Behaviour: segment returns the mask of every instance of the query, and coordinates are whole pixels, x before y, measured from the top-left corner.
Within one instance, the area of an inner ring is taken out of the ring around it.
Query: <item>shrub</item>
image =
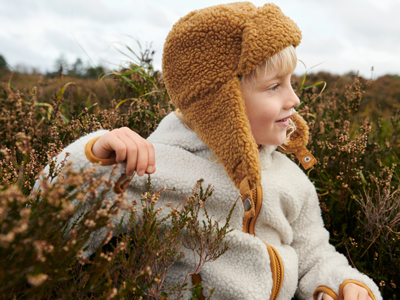
[[[0,55],[0,70],[7,70],[8,68],[7,63],[4,57],[2,56],[4,55]]]
[[[29,196],[25,196],[19,188],[24,179],[0,191],[0,251],[2,268],[0,272],[0,295],[2,299],[34,298],[43,299],[86,299],[91,298],[102,299],[121,298],[137,299],[142,296],[151,299],[167,299],[169,293],[182,291],[186,286],[189,275],[199,273],[205,262],[214,260],[228,250],[228,245],[222,243],[223,238],[228,231],[229,217],[225,226],[221,229],[207,217],[209,224],[201,229],[197,217],[200,209],[212,193],[210,185],[204,192],[201,186],[201,180],[197,183],[191,196],[183,200],[183,209],[172,208],[170,213],[161,220],[156,218],[160,211],[153,208],[164,189],[151,193],[150,175],[148,181],[148,191],[142,195],[141,208],[137,207],[136,199],[132,204],[125,201],[126,193],[117,195],[114,201],[104,200],[104,195],[113,185],[113,176],[116,172],[116,166],[109,179],[101,178],[95,181],[92,176],[94,168],[78,173],[69,169],[69,162],[58,175],[54,183],[47,179],[40,182],[41,188],[39,194],[36,190]],[[199,252],[201,260],[188,275],[183,284],[165,287],[163,284],[166,272],[173,263],[180,259],[181,238],[186,228],[191,234],[185,234],[184,245],[188,248]],[[120,211],[129,212],[130,231],[121,234],[116,228],[117,237],[109,244],[115,226],[109,219],[113,216],[119,216]],[[104,229],[108,231],[103,242],[104,247],[99,249],[89,258],[81,255],[90,247],[88,240],[91,234],[97,234]],[[141,209],[140,222],[136,220],[137,209]],[[193,292],[198,294],[201,286],[197,285]],[[169,218],[172,226],[165,226]],[[99,189],[104,186],[99,198]],[[48,176],[54,178],[54,173]]]
[[[154,205],[162,194],[162,190],[152,193],[149,174],[148,192],[142,195],[141,208],[136,208],[138,203],[128,204],[124,199],[126,194],[118,195],[112,203],[104,199],[104,194],[113,184],[113,173],[109,179],[92,180],[93,170],[87,170],[79,174],[73,172],[65,160],[57,166],[53,159],[66,146],[82,135],[102,128],[111,129],[131,124],[144,137],[156,128],[158,123],[166,113],[163,107],[170,107],[169,103],[152,105],[147,97],[153,97],[153,93],[140,95],[134,105],[139,112],[135,119],[131,119],[132,107],[127,114],[118,113],[116,101],[111,101],[110,110],[105,109],[96,114],[88,114],[89,107],[83,107],[82,111],[69,111],[62,107],[65,91],[72,86],[65,83],[50,99],[41,100],[33,87],[28,94],[23,94],[9,84],[3,84],[6,97],[0,99],[0,124],[3,129],[0,134],[0,263],[2,267],[0,274],[0,298],[41,298],[45,299],[132,298],[166,299],[172,294],[180,294],[187,284],[165,287],[163,283],[167,269],[180,258],[179,247],[185,246],[198,254],[202,258],[189,275],[199,273],[205,263],[216,259],[230,248],[222,240],[229,231],[229,215],[225,226],[219,228],[218,223],[211,222],[200,224],[196,218],[200,210],[206,213],[205,206],[212,190],[210,185],[204,192],[200,181],[196,183],[191,196],[182,200],[183,205],[180,209],[172,207],[169,216],[158,221]],[[90,235],[98,230],[113,229],[109,218],[123,210],[131,210],[129,232],[124,233],[117,231],[117,237],[110,240],[111,232],[107,235],[101,248],[90,258],[82,257]],[[40,182],[41,192],[32,191],[33,184],[45,165],[51,166],[46,180]],[[199,295],[202,286],[198,284],[193,288],[193,295]],[[172,226],[164,225],[168,219]],[[141,222],[134,221],[140,216]],[[190,234],[184,235],[186,229]]]
[[[400,115],[399,110],[393,111],[390,119],[379,118],[377,122],[371,122],[359,108],[362,106],[363,95],[371,83],[356,76],[353,82],[344,86],[343,91],[336,88],[329,89],[318,98],[320,88],[304,89],[300,92],[301,103],[298,112],[305,118],[310,128],[309,148],[319,163],[307,173],[314,183],[319,194],[325,224],[331,235],[331,243],[348,258],[352,266],[372,277],[380,287],[384,299],[395,299],[399,291],[400,280],[397,274],[400,267],[399,248],[400,214],[399,179],[397,167],[399,163]],[[296,86],[300,87],[300,80],[297,78]],[[377,110],[378,115],[383,113]]]
[[[92,182],[90,178],[90,170],[81,174],[68,173],[68,165],[54,166],[52,158],[78,137],[101,128],[110,129],[127,126],[145,138],[154,130],[165,115],[174,109],[166,91],[161,74],[153,69],[148,51],[140,61],[110,75],[121,81],[108,81],[107,77],[102,79],[107,92],[104,96],[86,101],[85,82],[91,87],[93,80],[54,81],[50,84],[56,91],[43,93],[33,86],[22,91],[7,82],[3,84],[0,93],[0,215],[0,248],[1,280],[0,294],[5,297],[28,298],[33,295],[40,295],[44,298],[129,298],[147,294],[157,298],[165,298],[170,291],[186,287],[175,286],[168,290],[163,290],[161,273],[155,271],[153,262],[157,263],[157,253],[176,253],[165,260],[171,263],[179,257],[179,248],[155,248],[155,244],[138,244],[142,230],[152,230],[156,242],[161,229],[154,225],[156,213],[151,204],[162,192],[151,193],[150,181],[148,194],[142,197],[141,202],[147,206],[146,217],[148,221],[132,223],[132,231],[111,239],[89,259],[76,258],[90,233],[107,224],[107,217],[95,219],[103,201],[96,191],[102,183],[106,191],[111,181]],[[399,98],[393,84],[398,78],[391,75],[371,82],[353,75],[340,77],[324,73],[309,76],[312,82],[323,80],[328,83],[325,91],[318,97],[322,89],[322,84],[305,89],[301,78],[294,77],[301,103],[297,110],[308,123],[310,130],[309,148],[320,163],[306,173],[317,189],[326,226],[331,235],[331,243],[348,258],[351,265],[373,278],[380,287],[384,299],[395,299],[399,292],[400,280],[397,273],[400,268],[399,250],[400,222],[399,176],[397,168],[399,161],[400,114],[397,106]],[[197,182],[200,192],[185,200],[187,209],[175,212],[176,231],[163,232],[190,247],[195,240],[184,240],[188,236],[178,234],[182,221],[199,209],[201,201],[206,201],[210,191],[203,192]],[[73,213],[69,204],[74,199],[84,200],[84,196],[93,208],[91,213],[82,214],[74,229],[68,227],[67,217]],[[228,231],[226,227],[220,229],[214,223],[204,227],[194,221],[190,225],[195,236],[211,234],[220,237]],[[36,195],[31,192],[35,179],[42,168],[51,165],[48,181],[42,182],[42,195]],[[386,84],[385,93],[390,96],[384,106],[379,106],[380,82]],[[216,259],[226,245],[209,245]],[[119,209],[109,205],[107,215]],[[167,262],[159,269],[164,271],[169,267]],[[193,293],[197,295],[201,289],[198,285]],[[118,205],[125,205],[123,199],[118,199]],[[135,249],[148,249],[147,251],[131,252]],[[51,184],[61,174],[65,174],[65,178],[59,178]],[[89,182],[89,187],[83,187],[83,182]]]

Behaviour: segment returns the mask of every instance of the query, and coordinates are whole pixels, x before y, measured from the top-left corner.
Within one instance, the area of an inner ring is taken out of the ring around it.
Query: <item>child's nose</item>
[[[300,103],[300,101],[298,97],[293,90],[292,88],[290,94],[288,97],[285,104],[285,109],[290,109],[294,107],[297,107]]]

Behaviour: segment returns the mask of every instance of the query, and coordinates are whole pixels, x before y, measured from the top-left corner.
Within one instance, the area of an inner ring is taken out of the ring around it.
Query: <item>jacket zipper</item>
[[[271,263],[271,267],[273,278],[273,287],[271,296],[270,300],[276,300],[279,294],[280,290],[282,286],[284,273],[283,264],[281,259],[276,249],[273,247],[265,243],[270,257]],[[252,194],[252,199],[254,200],[255,210],[255,216],[245,220],[243,225],[243,232],[251,234],[255,236],[255,226],[256,220],[260,212],[262,204],[262,189],[261,185],[258,185],[257,188],[253,189]]]
[[[281,289],[283,280],[284,272],[282,261],[277,251],[274,247],[271,246],[266,244],[269,253],[272,261],[272,259],[274,259],[274,263],[275,271],[273,275],[274,281],[274,287],[272,291],[271,298],[269,299],[273,300],[277,299]]]

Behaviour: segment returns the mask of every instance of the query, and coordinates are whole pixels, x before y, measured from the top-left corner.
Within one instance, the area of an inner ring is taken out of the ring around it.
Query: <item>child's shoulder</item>
[[[175,114],[172,112],[166,116],[162,119],[155,131],[146,139],[153,144],[161,144],[179,147],[189,151],[196,151],[206,149],[207,147],[197,134],[185,127]]]
[[[300,166],[300,164],[293,161],[285,154],[275,149],[271,155],[271,167],[270,167],[274,174],[270,175],[275,176],[288,183],[300,185],[304,188],[309,189],[314,189],[314,185],[308,177],[306,172],[308,170],[303,170]]]
[[[230,190],[227,186],[234,188],[234,186],[224,170],[223,165],[213,162],[213,153],[206,144],[200,139],[196,133],[186,128],[173,112],[163,118],[157,128],[147,139],[154,146],[155,154],[156,172],[151,175],[152,179],[152,187],[154,183],[155,188],[161,188],[165,186],[173,187],[186,193],[191,191],[196,184],[197,180],[204,179],[203,187],[212,184],[215,189]],[[134,177],[132,180],[133,185],[145,187],[146,179],[141,177]]]

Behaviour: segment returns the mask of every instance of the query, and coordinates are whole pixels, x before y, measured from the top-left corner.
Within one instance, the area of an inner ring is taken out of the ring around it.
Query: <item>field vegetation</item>
[[[65,147],[83,135],[102,128],[111,129],[127,126],[145,138],[154,131],[164,116],[175,109],[167,94],[160,72],[152,68],[152,51],[147,49],[125,68],[94,78],[55,73],[51,76],[13,73],[5,67],[0,68],[0,230],[0,298],[8,299],[166,299],[178,294],[186,286],[163,286],[164,276],[169,266],[180,258],[179,247],[186,246],[196,252],[196,240],[208,241],[199,252],[215,260],[230,247],[218,242],[229,231],[228,227],[219,228],[217,224],[199,225],[196,217],[200,207],[212,193],[212,186],[202,188],[201,181],[193,183],[193,195],[183,201],[185,205],[179,210],[171,208],[170,219],[174,227],[164,227],[165,220],[158,220],[154,205],[163,195],[163,191],[152,191],[150,175],[148,190],[137,203],[130,204],[132,231],[112,239],[108,235],[100,249],[88,259],[81,258],[82,249],[91,233],[103,227],[110,228],[109,218],[127,205],[123,196],[117,196],[113,203],[103,201],[104,194],[96,192],[100,185],[104,191],[112,187],[114,177],[94,181],[91,176],[93,169],[79,173],[69,170],[68,161],[56,167],[52,159]],[[372,80],[362,78],[353,73],[337,76],[327,73],[316,73],[301,77],[293,76],[293,85],[302,101],[297,110],[308,123],[310,130],[309,148],[319,162],[312,170],[305,171],[316,186],[326,227],[330,232],[331,243],[347,257],[352,266],[369,275],[379,286],[384,299],[398,299],[400,294],[400,192],[400,179],[397,167],[400,163],[400,76],[388,75]],[[70,203],[75,198],[87,203],[89,209],[72,225],[68,221],[78,208]],[[31,190],[39,173],[49,163],[51,167],[49,177],[41,183],[41,194]],[[140,208],[144,213],[143,222],[134,223],[135,214]],[[197,285],[193,292],[193,299],[197,299],[201,286]],[[184,228],[190,228],[191,235],[184,235]],[[160,239],[160,232],[168,239]],[[186,236],[186,243],[179,242]],[[288,155],[296,162],[294,155]],[[200,264],[194,270],[202,269]]]

